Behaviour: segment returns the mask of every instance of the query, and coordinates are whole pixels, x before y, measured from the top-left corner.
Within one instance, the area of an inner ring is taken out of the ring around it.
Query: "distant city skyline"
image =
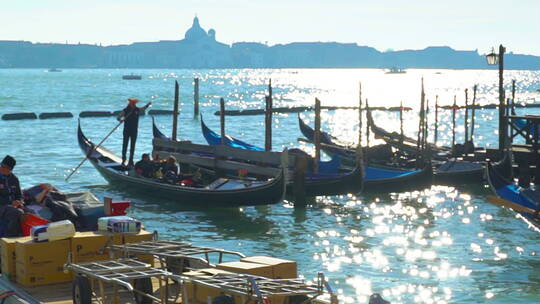
[[[46,43],[75,43],[113,45],[164,40],[181,40],[196,14],[205,29],[216,29],[216,40],[229,44],[245,41],[267,43],[271,45],[298,42],[333,41],[371,46],[379,50],[422,49],[429,46],[448,46],[460,50],[477,50],[481,53],[485,53],[502,43],[511,52],[522,54],[540,55],[540,47],[536,36],[540,31],[540,25],[537,21],[537,13],[540,9],[540,1],[526,0],[517,1],[511,4],[501,1],[473,1],[457,0],[448,2],[422,0],[412,1],[382,0],[375,2],[344,0],[327,1],[319,0],[274,1],[246,0],[219,1],[215,0],[187,0],[183,1],[165,0],[146,1],[142,0],[96,0],[89,2],[62,0],[27,0],[2,3],[0,17],[4,26],[0,28],[0,40],[21,40]]]

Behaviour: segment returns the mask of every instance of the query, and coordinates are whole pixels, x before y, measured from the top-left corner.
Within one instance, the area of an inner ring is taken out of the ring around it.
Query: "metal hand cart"
[[[172,282],[173,275],[162,269],[157,269],[152,267],[148,264],[132,259],[120,259],[114,260],[80,263],[76,264],[69,262],[64,266],[65,271],[70,271],[75,275],[72,288],[73,302],[77,304],[103,303],[125,303],[132,302],[139,304],[162,303],[170,303],[168,298],[169,290],[169,282]],[[152,279],[157,280],[159,287],[159,297],[154,296],[153,284]],[[129,297],[129,301],[124,298]]]
[[[228,274],[221,273],[204,277],[198,276],[193,277],[180,275],[183,283],[189,282],[216,289],[220,291],[220,295],[212,299],[208,299],[208,303],[225,303],[246,304],[250,303],[259,304],[301,304],[314,303],[339,304],[338,299],[325,279],[321,272],[318,276],[317,285],[307,283],[302,279],[273,279],[256,276],[232,273]],[[188,296],[185,288],[182,303],[185,304],[200,303]],[[219,302],[218,297],[222,297],[222,302]],[[231,300],[224,300],[227,296]]]
[[[209,247],[195,246],[189,243],[173,241],[157,240],[134,243],[130,243],[122,245],[110,245],[110,249],[115,255],[119,254],[124,257],[131,257],[141,255],[152,255],[159,260],[160,267],[175,274],[180,274],[186,271],[203,268],[213,267],[217,264],[222,263],[226,257],[239,259],[246,256],[239,252]],[[217,260],[215,264],[211,261],[212,255],[217,255]]]

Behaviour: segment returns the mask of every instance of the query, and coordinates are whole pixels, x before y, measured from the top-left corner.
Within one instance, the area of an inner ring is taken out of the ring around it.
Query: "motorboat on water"
[[[392,67],[388,69],[387,69],[385,73],[386,74],[402,74],[406,73],[406,70],[401,68],[396,67]]]

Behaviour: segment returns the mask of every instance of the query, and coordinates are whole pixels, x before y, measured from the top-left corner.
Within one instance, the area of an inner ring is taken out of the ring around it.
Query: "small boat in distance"
[[[47,70],[49,71],[47,72],[62,72],[62,70],[60,69],[55,68],[51,68]]]
[[[396,67],[392,67],[388,69],[387,69],[385,73],[386,74],[402,74],[407,72],[405,71],[407,70]]]
[[[127,75],[123,75],[122,78],[124,80],[141,80],[142,78],[142,76],[140,75],[136,75],[132,73],[133,74]]]

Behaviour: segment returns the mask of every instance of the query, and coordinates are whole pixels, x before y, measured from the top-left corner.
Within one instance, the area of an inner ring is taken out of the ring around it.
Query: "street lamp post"
[[[499,70],[499,150],[502,157],[506,140],[507,132],[507,127],[505,115],[505,94],[503,84],[504,57],[506,49],[500,44],[498,54],[495,54],[493,50],[490,54],[486,55],[487,63],[490,65],[496,65],[498,62]]]

